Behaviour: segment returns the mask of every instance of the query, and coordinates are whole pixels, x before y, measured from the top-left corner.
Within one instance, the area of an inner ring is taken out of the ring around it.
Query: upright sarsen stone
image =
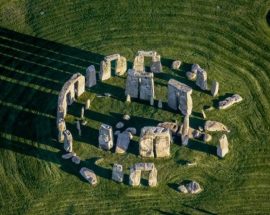
[[[100,69],[99,78],[101,81],[107,80],[107,79],[111,78],[111,62],[109,61],[103,61],[105,60],[101,61],[100,65]]]
[[[73,148],[73,138],[71,132],[69,130],[65,130],[64,133],[64,150],[68,152],[72,152]]]
[[[110,125],[102,124],[99,130],[99,139],[98,137],[99,143],[99,147],[105,150],[110,150],[113,146],[113,134],[112,127]]]
[[[203,90],[207,90],[208,89],[207,82],[207,72],[204,70],[200,68],[197,71],[197,75],[196,84],[199,88]]]
[[[91,87],[96,85],[96,71],[94,65],[92,65],[88,67],[86,71],[86,87],[90,88]]]
[[[116,75],[120,76],[124,75],[127,69],[127,61],[125,57],[121,56],[116,60],[116,67],[115,71]]]

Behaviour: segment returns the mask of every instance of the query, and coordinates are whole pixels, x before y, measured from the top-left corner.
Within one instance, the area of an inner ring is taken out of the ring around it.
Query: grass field
[[[264,0],[253,1],[249,0],[225,1],[161,0],[108,1],[60,0],[55,1],[41,0],[30,1],[22,0],[1,0],[0,5],[0,181],[0,214],[166,214],[270,214],[270,208],[270,63],[270,26],[267,22],[267,14],[270,9],[270,1]],[[155,50],[161,54],[164,73],[155,76],[156,96],[166,102],[167,82],[172,77],[193,87],[193,99],[194,107],[190,125],[195,127],[204,123],[199,111],[206,105],[216,104],[217,100],[232,93],[238,93],[245,99],[242,103],[224,111],[214,110],[206,113],[209,119],[221,121],[231,129],[228,137],[230,144],[230,152],[225,159],[218,159],[214,154],[219,134],[214,134],[213,140],[209,145],[198,141],[191,141],[189,147],[180,147],[180,140],[176,140],[171,149],[171,159],[142,159],[146,161],[154,161],[158,170],[158,188],[149,188],[146,184],[147,175],[143,175],[142,186],[134,189],[128,185],[128,166],[142,160],[138,155],[138,136],[132,141],[127,154],[119,155],[98,149],[98,128],[102,122],[113,125],[120,120],[124,113],[130,114],[132,118],[127,126],[131,125],[139,129],[145,125],[154,125],[162,121],[181,121],[181,115],[166,108],[162,110],[152,107],[147,103],[137,101],[127,104],[124,95],[125,77],[114,77],[90,89],[74,104],[68,109],[67,126],[72,132],[75,140],[73,148],[83,161],[79,166],[61,159],[62,145],[57,142],[57,136],[55,119],[58,93],[65,82],[75,73],[80,72],[84,75],[86,67],[93,63],[98,70],[100,60],[107,54],[119,53],[127,58],[131,68],[135,53],[139,50]],[[220,97],[214,100],[209,94],[201,91],[184,77],[191,63],[198,63],[208,71],[209,83],[217,79],[220,83]],[[185,179],[197,180],[205,190],[197,195],[181,195],[176,189],[178,183]],[[88,97],[92,100],[92,108],[85,113],[89,124],[82,131],[82,137],[77,136],[75,120],[80,114],[80,109]],[[79,170],[83,165],[96,171],[99,181],[99,186],[92,187],[80,177]],[[125,170],[124,184],[117,184],[110,179],[112,166],[115,162],[123,163]],[[173,59],[179,59],[184,62],[181,71],[172,71],[169,67]],[[95,95],[106,92],[113,94],[112,98],[100,98]],[[199,164],[194,167],[187,167],[184,163],[194,160]]]

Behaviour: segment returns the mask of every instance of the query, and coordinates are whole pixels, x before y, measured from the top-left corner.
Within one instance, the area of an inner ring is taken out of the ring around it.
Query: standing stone
[[[84,107],[82,107],[81,110],[81,119],[84,119]]]
[[[131,102],[131,98],[129,94],[126,96],[126,102],[130,102],[129,103]]]
[[[135,57],[133,65],[133,69],[138,72],[142,72],[145,71],[144,64],[144,56],[139,55]]]
[[[153,56],[152,57],[152,63],[150,69],[151,72],[156,73],[161,73],[162,71],[162,66],[161,61],[160,57],[161,59],[160,55],[155,55]]]
[[[207,90],[208,89],[207,82],[207,73],[206,71],[202,69],[198,69],[197,72],[197,77],[196,84],[199,88],[203,90]]]
[[[189,116],[187,116],[189,115],[185,116],[182,128],[181,138],[182,142],[182,145],[186,146],[187,144],[188,146],[189,134]]]
[[[127,151],[130,141],[131,137],[129,132],[125,131],[123,133],[119,133],[117,138],[117,142],[115,152],[121,154],[125,153]]]
[[[158,108],[162,109],[163,105],[162,106],[162,101],[160,99],[158,102]]]
[[[181,65],[181,61],[179,60],[175,60],[177,61],[173,61],[171,67],[172,69],[177,70],[179,69]]]
[[[154,79],[153,73],[147,73],[145,72],[140,74],[140,99],[142,100],[146,100],[150,101],[150,99],[155,97],[154,94],[154,82],[153,77]]]
[[[79,136],[81,136],[81,130],[80,121],[78,119],[76,122],[76,127],[78,131]]]
[[[72,152],[73,148],[73,138],[71,132],[69,130],[65,130],[64,133],[64,150],[68,152]]]
[[[221,157],[219,158],[224,158],[225,156],[229,151],[229,145],[227,137],[224,133],[219,140],[219,144],[217,148],[217,156]]]
[[[148,185],[151,187],[153,187],[157,186],[157,170],[154,166],[153,168],[150,172],[149,176]]]
[[[57,125],[58,127],[58,140],[59,142],[63,142],[64,140],[64,135],[63,133],[66,129],[66,124],[63,118],[60,118],[58,121]]]
[[[91,100],[89,99],[88,98],[85,104],[85,109],[88,110],[90,109],[91,104]]]
[[[106,61],[101,61],[100,66],[100,70],[99,77],[101,81],[103,81],[109,79],[111,76],[111,63],[112,62],[108,61],[104,60]]]
[[[153,134],[149,133],[148,133],[144,134],[144,135],[140,137],[139,146],[140,155],[143,157],[154,157],[153,146],[153,138],[154,138]]]
[[[113,131],[111,126],[110,125],[102,124],[99,130],[99,136],[98,141],[99,139],[99,147],[105,150],[110,150],[113,146]]]
[[[215,96],[213,97],[217,96],[219,89],[219,82],[215,81],[213,81],[212,84],[211,88],[211,92],[212,96]]]
[[[96,85],[96,71],[94,65],[92,65],[88,67],[86,71],[86,87],[90,87],[89,88]]]
[[[192,99],[191,95],[192,93],[192,89],[186,85],[173,79],[170,79],[168,83],[168,106],[173,109],[176,110],[179,108],[182,114],[185,115],[190,115],[192,111]]]
[[[139,81],[138,74],[135,70],[131,69],[128,70],[128,75],[126,81],[125,95],[133,98],[138,98],[139,94]]]
[[[122,56],[118,58],[116,62],[116,67],[115,71],[116,75],[120,76],[124,75],[125,71],[126,73],[127,67],[127,61],[125,57]]]
[[[141,170],[137,170],[133,167],[131,167],[130,170],[129,180],[129,184],[132,186],[139,186],[140,184],[141,174]]]
[[[124,177],[123,170],[123,166],[119,164],[114,164],[112,172],[112,180],[114,180],[114,181],[122,183],[123,181],[123,175]]]

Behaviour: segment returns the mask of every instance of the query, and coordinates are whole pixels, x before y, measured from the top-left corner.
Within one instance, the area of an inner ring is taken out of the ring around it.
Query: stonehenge
[[[184,122],[183,122],[181,135],[182,145],[186,146],[187,144],[188,146],[189,134],[189,117],[188,115],[184,117]]]
[[[235,94],[232,96],[228,97],[224,100],[219,102],[218,107],[220,109],[226,109],[230,107],[234,104],[241,102],[243,99],[240,95],[236,94]]]
[[[215,96],[213,97],[217,96],[219,89],[219,82],[215,81],[213,81],[212,84],[211,88],[211,92],[212,96]]]
[[[66,130],[63,132],[64,136],[64,150],[67,152],[72,152],[73,150],[72,151],[73,147],[73,138],[71,132],[68,130]]]
[[[127,151],[131,138],[131,133],[127,131],[125,131],[123,132],[118,134],[117,139],[116,147],[115,152],[121,154],[125,153]]]
[[[207,120],[205,123],[204,130],[207,131],[213,132],[218,131],[230,132],[230,129],[229,131],[228,127],[221,123],[220,122]]]
[[[115,74],[119,76],[124,75],[127,69],[127,62],[125,57],[121,56],[118,54],[114,54],[107,56],[101,61],[100,66],[99,79],[102,81],[109,79],[111,76],[111,61],[112,61],[116,60],[116,63]]]
[[[66,129],[66,124],[63,118],[59,118],[58,121],[57,125],[58,129],[58,140],[59,142],[63,142],[64,140],[64,135],[63,133]]]
[[[189,183],[183,184],[178,187],[178,190],[183,193],[185,194],[188,193],[193,194],[197,194],[201,192],[202,190],[202,189],[198,182],[194,181],[190,181]]]
[[[217,156],[221,157],[219,158],[224,158],[225,156],[229,151],[229,145],[227,137],[224,133],[219,140],[219,143],[217,149]]]
[[[175,110],[179,109],[183,115],[190,115],[192,111],[192,99],[191,95],[192,93],[192,89],[186,85],[173,79],[170,79],[168,83],[168,106],[171,108]]]
[[[208,89],[207,82],[207,72],[204,70],[200,68],[198,70],[197,68],[197,73],[196,84],[199,88],[203,90],[207,90]]]
[[[129,69],[128,72],[128,76],[126,81],[126,85],[125,94],[128,98],[129,95],[131,98],[138,98],[142,100],[146,100],[150,101],[151,99],[155,97],[154,92],[154,82],[153,77],[154,79],[153,73],[141,72],[139,73],[132,69]]]
[[[161,58],[160,55],[156,54],[158,53],[154,51],[138,51],[136,56],[135,57],[133,65],[133,69],[137,72],[142,73],[140,72],[145,72],[144,59],[146,57],[150,57],[152,58],[152,62],[150,67],[150,71],[154,73],[158,73],[162,72],[162,66],[160,58]]]
[[[154,127],[148,126],[142,128],[141,131],[139,143],[139,147],[140,155],[143,157],[166,157],[170,156],[170,145],[172,140],[171,139],[171,134],[169,129],[160,127]]]
[[[135,165],[130,168],[129,184],[132,186],[139,186],[140,184],[141,176],[141,172],[143,171],[147,171],[151,172],[149,174],[148,184],[150,187],[154,187],[157,186],[157,170],[154,164],[155,163],[136,163]]]
[[[91,87],[96,85],[96,71],[94,65],[89,66],[86,70],[86,76],[85,74],[86,82],[86,87],[91,88]]]
[[[177,61],[173,61],[171,67],[172,69],[177,70],[179,69],[181,65],[181,61],[179,60],[175,60]]]

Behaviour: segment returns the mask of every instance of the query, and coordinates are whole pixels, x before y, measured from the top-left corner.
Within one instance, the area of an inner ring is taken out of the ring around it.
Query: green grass
[[[0,4],[0,176],[0,214],[257,214],[269,214],[270,182],[269,154],[270,112],[270,29],[266,17],[270,7],[270,2],[266,0],[254,1],[179,1],[175,0],[151,1],[83,1],[79,0],[69,1],[22,0],[14,1],[3,0]],[[219,134],[215,134],[212,142],[206,145],[199,141],[191,141],[190,147],[180,147],[180,140],[176,139],[171,149],[171,159],[143,159],[138,156],[138,136],[132,141],[127,154],[119,155],[98,149],[98,130],[101,123],[107,123],[113,125],[121,119],[124,113],[131,114],[131,119],[127,126],[134,126],[138,129],[145,125],[154,125],[162,121],[182,120],[181,115],[166,108],[162,110],[152,107],[147,103],[137,101],[127,104],[124,95],[125,77],[114,77],[90,89],[74,104],[68,109],[67,126],[72,132],[75,140],[74,150],[83,160],[79,166],[61,159],[62,147],[56,140],[57,135],[55,119],[58,93],[65,81],[78,72],[84,74],[87,66],[94,64],[99,70],[99,63],[106,54],[119,53],[127,58],[131,67],[136,51],[141,50],[157,50],[161,55],[165,73],[155,76],[156,97],[166,102],[167,82],[172,77],[194,88],[193,95],[194,109],[190,124],[194,127],[204,124],[199,113],[203,106],[216,104],[217,100],[195,87],[193,82],[186,80],[184,73],[192,63],[198,63],[208,71],[209,81],[216,80],[220,82],[220,98],[231,93],[238,93],[244,98],[243,102],[227,110],[206,112],[208,119],[221,121],[231,129],[228,137],[230,144],[230,152],[225,159],[218,159],[214,154]],[[158,187],[149,189],[146,185],[147,174],[143,175],[142,186],[134,189],[128,185],[129,166],[142,160],[155,162],[158,170]],[[176,191],[177,184],[186,179],[197,180],[205,190],[201,194],[192,196],[181,194]],[[82,130],[82,138],[77,135],[75,121],[79,116],[81,107],[88,97],[92,102],[91,110],[85,112],[88,123]],[[79,174],[79,170],[83,165],[96,171],[99,181],[98,187],[91,187]],[[115,162],[123,163],[125,171],[124,184],[117,184],[110,179],[112,166]],[[173,59],[179,59],[184,62],[179,72],[168,69]],[[113,98],[99,98],[95,95],[106,92],[112,93]],[[199,164],[195,167],[188,167],[182,164],[194,160]]]

